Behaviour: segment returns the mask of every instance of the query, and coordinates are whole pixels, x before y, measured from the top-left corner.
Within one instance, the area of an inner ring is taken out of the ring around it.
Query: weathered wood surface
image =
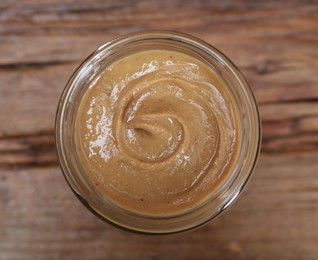
[[[45,1],[27,0],[19,1],[1,0],[0,7],[0,259],[267,259],[317,259],[318,251],[318,1],[313,1],[181,1],[67,1],[49,0]],[[72,72],[87,55],[107,40],[122,34],[143,29],[171,29],[193,34],[211,43],[229,56],[243,72],[251,85],[259,104],[263,125],[263,145],[259,164],[253,177],[246,190],[234,205],[220,217],[206,226],[190,233],[167,237],[147,237],[118,230],[100,221],[83,207],[71,193],[58,167],[54,147],[53,128],[55,112],[60,93]]]

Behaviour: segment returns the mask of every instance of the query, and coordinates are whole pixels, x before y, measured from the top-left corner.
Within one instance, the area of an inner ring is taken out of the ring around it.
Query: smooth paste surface
[[[139,52],[122,58],[109,65],[97,76],[84,95],[76,118],[75,137],[78,155],[88,178],[99,191],[114,203],[126,209],[151,214],[169,214],[187,210],[196,205],[213,192],[228,174],[237,146],[237,126],[233,105],[223,82],[214,71],[197,59],[178,52],[162,50],[152,50]]]

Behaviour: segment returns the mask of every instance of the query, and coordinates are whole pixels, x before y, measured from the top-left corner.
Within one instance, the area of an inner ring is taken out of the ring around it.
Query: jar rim
[[[260,153],[261,137],[261,124],[258,109],[255,98],[248,84],[240,70],[221,52],[213,46],[198,38],[190,35],[173,31],[154,30],[150,31],[145,31],[124,35],[109,41],[95,50],[92,54],[88,56],[76,70],[67,83],[62,93],[57,109],[55,123],[55,137],[58,160],[64,176],[68,184],[78,198],[89,210],[102,219],[121,228],[140,233],[151,234],[164,234],[175,233],[193,229],[198,227],[208,222],[216,217],[231,205],[241,193],[250,178],[255,167]],[[115,52],[123,48],[127,45],[146,40],[167,40],[187,44],[205,53],[210,56],[213,55],[213,59],[224,67],[228,69],[233,77],[244,92],[251,110],[250,116],[253,118],[256,125],[253,126],[250,143],[253,143],[252,151],[246,161],[250,164],[246,168],[247,173],[242,177],[230,196],[224,201],[222,206],[208,218],[197,222],[191,225],[168,230],[156,230],[150,227],[143,228],[130,226],[119,222],[109,218],[102,212],[103,208],[95,205],[94,198],[88,198],[84,195],[81,187],[79,187],[77,177],[71,165],[75,161],[70,161],[69,155],[65,152],[65,133],[70,130],[66,128],[67,116],[70,110],[72,95],[77,86],[76,83],[80,81],[83,73],[93,69],[92,62],[102,58],[105,53]]]

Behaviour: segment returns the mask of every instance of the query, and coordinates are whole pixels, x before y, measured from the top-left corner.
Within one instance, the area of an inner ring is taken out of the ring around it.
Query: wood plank
[[[311,153],[276,155],[263,155],[253,177],[246,190],[234,205],[226,212],[214,221],[204,227],[192,232],[173,236],[153,237],[138,235],[119,230],[99,220],[84,208],[71,192],[58,168],[54,167],[42,167],[29,169],[5,170],[0,172],[0,211],[0,259],[97,259],[101,258],[112,259],[118,258],[133,259],[172,259],[199,259],[317,259],[318,223],[316,219],[318,212],[318,180],[316,175],[318,171],[317,152]]]
[[[1,106],[0,121],[0,136],[6,136],[27,135],[42,132],[53,132],[54,122],[56,110],[59,98],[68,79],[78,65],[68,65],[44,66],[37,68],[27,68],[4,72],[0,73],[1,86],[0,91],[0,102]]]
[[[65,64],[63,65],[51,65],[38,68],[25,68],[11,71],[1,74],[3,84],[0,90],[2,94],[0,99],[2,106],[2,113],[0,113],[0,155],[0,167],[35,165],[57,165],[54,146],[53,127],[56,108],[60,94],[69,76],[75,68],[76,64]],[[302,151],[316,151],[318,147],[318,109],[317,102],[300,101],[301,102],[289,102],[266,104],[260,104],[260,112],[262,120],[263,130],[263,140],[262,151],[270,153]],[[46,139],[45,143],[40,141]],[[11,86],[19,86],[14,88]]]

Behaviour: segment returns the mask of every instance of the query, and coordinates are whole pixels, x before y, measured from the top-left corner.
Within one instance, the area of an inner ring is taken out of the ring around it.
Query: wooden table
[[[318,259],[318,2],[292,0],[285,3],[273,0],[259,2],[238,0],[196,1],[119,1],[49,0],[45,1],[29,0],[17,1],[1,0],[0,5],[0,259]],[[68,78],[83,59],[100,45],[114,37],[130,32],[153,28],[178,30],[200,37],[215,46],[231,58],[246,76],[258,100],[263,124],[263,142],[260,160],[254,175],[246,190],[234,205],[223,215],[204,227],[189,233],[171,236],[151,237],[127,233],[102,222],[85,209],[70,191],[58,166],[54,147],[53,128],[56,108],[60,94]]]

